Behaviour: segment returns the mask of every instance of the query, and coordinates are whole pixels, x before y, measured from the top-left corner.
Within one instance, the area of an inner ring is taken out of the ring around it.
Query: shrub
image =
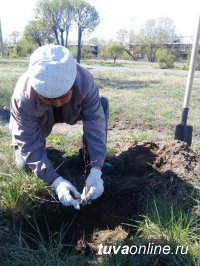
[[[8,54],[7,52],[7,56],[9,54],[11,58],[16,58],[30,56],[30,54],[39,46],[36,44],[32,44],[31,42],[25,41],[23,38],[21,41],[17,42],[9,52]]]
[[[90,59],[95,58],[95,56],[92,52],[92,48],[91,47],[85,46],[83,44],[81,51],[81,58],[84,59]]]
[[[156,57],[159,67],[163,69],[169,68],[173,68],[174,67],[174,63],[176,58],[172,53],[165,49],[158,49],[156,53]]]
[[[123,55],[124,49],[120,44],[112,43],[114,44],[110,44],[107,48],[107,53],[113,58],[114,62],[115,65],[116,60],[121,56]]]
[[[78,57],[77,56],[77,46],[69,46],[68,48],[71,52],[74,58]]]

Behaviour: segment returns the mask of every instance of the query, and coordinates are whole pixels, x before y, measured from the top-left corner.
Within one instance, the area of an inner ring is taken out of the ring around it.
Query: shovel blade
[[[186,142],[190,147],[192,142],[192,137],[193,127],[190,125],[185,125],[185,126],[181,124],[180,124],[176,126],[175,135],[175,139],[176,139]]]

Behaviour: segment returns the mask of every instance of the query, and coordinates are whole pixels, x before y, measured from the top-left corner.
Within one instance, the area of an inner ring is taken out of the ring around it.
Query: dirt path
[[[120,67],[107,66],[89,65],[82,65],[85,67],[93,74],[101,73],[105,72],[109,73],[111,72],[128,73],[126,72],[133,73],[146,73],[165,74],[170,74],[182,76],[187,76],[188,72],[188,70],[168,69],[159,69],[155,63],[143,65],[138,62],[134,67],[126,67],[128,66]],[[195,77],[200,77],[200,71],[195,71]]]

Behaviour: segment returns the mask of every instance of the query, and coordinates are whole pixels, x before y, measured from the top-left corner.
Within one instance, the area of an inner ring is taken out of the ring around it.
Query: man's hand
[[[72,206],[76,209],[80,209],[79,202],[80,204],[80,194],[72,184],[68,181],[64,179],[60,176],[52,183],[52,185],[56,190],[56,192],[61,203],[65,206]],[[74,199],[72,196],[70,192],[72,192],[74,196]]]
[[[83,192],[81,195],[81,199],[83,204],[87,204],[88,202],[89,201],[94,200],[101,196],[104,191],[103,181],[101,178],[102,173],[101,170],[98,169],[93,167],[92,169],[91,167],[90,173],[87,178],[85,184],[83,191]]]

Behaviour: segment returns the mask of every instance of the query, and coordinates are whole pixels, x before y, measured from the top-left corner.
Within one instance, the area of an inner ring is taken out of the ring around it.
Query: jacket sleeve
[[[31,109],[30,102],[22,97],[20,99],[19,97],[15,98],[13,97],[11,101],[11,113],[10,128],[12,133],[12,137],[17,145],[21,150],[22,156],[25,162],[32,170],[36,175],[45,181],[50,184],[59,176],[56,172],[51,163],[47,157],[47,154],[45,148],[45,139],[41,135],[39,127],[39,118],[34,116],[32,111],[31,114]]]
[[[83,123],[83,129],[88,147],[88,151],[90,156],[90,166],[97,166],[102,167],[106,156],[106,131],[105,133],[106,124],[105,115],[102,107],[100,102],[99,91],[97,87],[94,82],[94,79],[90,75],[91,82],[89,91],[82,103],[82,108],[81,115]]]

